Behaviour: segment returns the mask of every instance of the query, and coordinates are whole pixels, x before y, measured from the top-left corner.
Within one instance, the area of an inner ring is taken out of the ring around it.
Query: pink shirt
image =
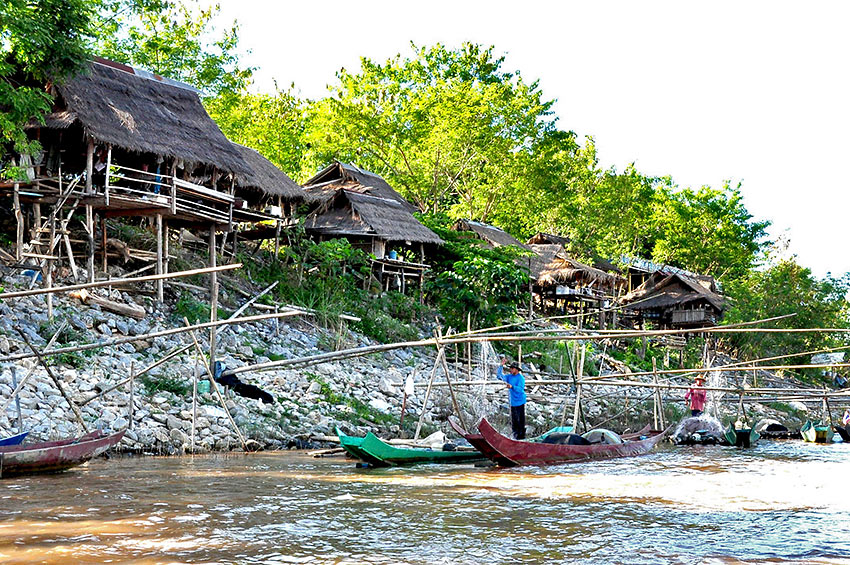
[[[689,400],[690,409],[693,410],[703,411],[704,409],[706,398],[706,391],[703,389],[695,389],[691,388],[693,389],[689,389],[685,396],[685,400]]]

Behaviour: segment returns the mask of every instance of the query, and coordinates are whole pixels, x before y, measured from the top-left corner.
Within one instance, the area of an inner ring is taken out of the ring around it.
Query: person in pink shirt
[[[695,387],[690,388],[685,395],[685,399],[690,409],[691,409],[692,417],[697,417],[702,415],[706,400],[706,391],[702,387],[704,386],[705,380],[703,376],[697,376],[695,379]]]

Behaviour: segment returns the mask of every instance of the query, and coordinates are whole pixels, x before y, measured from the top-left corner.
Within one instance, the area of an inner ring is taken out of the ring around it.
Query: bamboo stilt
[[[156,214],[156,241],[157,245],[156,254],[156,274],[160,275],[164,274],[163,263],[163,219],[162,214]],[[156,283],[157,302],[164,302],[164,296],[163,279],[159,278]]]
[[[6,409],[13,398],[16,398],[32,374],[34,373],[38,363],[35,363],[28,369],[26,374],[19,384],[13,385],[13,391],[7,401],[0,408],[0,414],[5,413]],[[46,345],[44,349],[49,349],[54,343],[60,334],[68,326],[67,322],[63,322],[61,326],[56,331]],[[14,364],[12,367],[13,372],[17,369]]]
[[[135,373],[134,362],[131,362],[129,382],[129,389],[128,426],[131,431],[134,426],[134,422],[135,402],[134,404],[135,388],[134,384],[135,378]]]
[[[422,411],[419,418],[413,439],[418,440],[424,418],[426,411],[427,405],[433,385],[438,366],[440,365],[440,358],[444,353],[444,349],[438,347],[437,356],[429,378],[428,385],[423,403]]]
[[[214,322],[217,320],[218,298],[219,287],[218,286],[217,272],[212,270],[210,276],[210,322]],[[215,228],[212,224],[209,231],[209,239],[210,269],[216,269],[216,251]],[[216,326],[211,326],[209,340],[210,348],[209,361],[211,367],[214,367],[216,358]]]

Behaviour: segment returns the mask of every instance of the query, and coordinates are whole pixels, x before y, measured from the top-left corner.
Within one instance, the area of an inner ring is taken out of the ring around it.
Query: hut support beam
[[[162,214],[156,214],[156,242],[157,240],[156,274],[161,276],[164,272],[163,267],[163,221]],[[163,279],[157,279],[156,284],[157,299],[160,303],[164,300],[163,283]]]
[[[210,322],[215,322],[217,318],[218,286],[217,271],[210,272]],[[216,269],[216,250],[215,225],[211,224],[209,230],[209,268]],[[216,351],[216,326],[210,327],[210,370],[214,372]]]
[[[105,276],[106,275],[108,266],[107,261],[107,237],[106,222],[106,218],[105,214],[101,214],[100,216],[102,259],[102,270]]]
[[[19,183],[14,184],[13,202],[14,212],[16,220],[17,229],[16,234],[16,260],[20,262],[23,257],[24,221],[21,207],[19,191]]]

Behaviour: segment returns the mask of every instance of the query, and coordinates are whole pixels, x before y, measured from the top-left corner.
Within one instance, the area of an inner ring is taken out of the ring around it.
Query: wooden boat
[[[22,443],[29,433],[29,431],[23,432],[16,435],[1,439],[0,440],[0,447],[5,446],[19,445]]]
[[[59,472],[84,463],[97,456],[102,454],[119,442],[123,436],[126,429],[111,435],[106,435],[101,432],[93,432],[80,437],[50,442],[44,442],[25,445],[0,447],[0,478],[16,475]]]
[[[805,441],[817,443],[831,443],[833,433],[830,426],[816,424],[809,420],[803,426],[800,430],[800,433]]]
[[[624,443],[614,444],[569,445],[541,443],[511,439],[498,432],[485,418],[478,423],[478,428],[483,438],[500,456],[516,465],[540,465],[642,455],[652,450],[666,435],[667,431],[649,431],[647,427],[641,432],[621,436]]]
[[[347,453],[353,457],[375,466],[389,466],[381,460],[374,457],[360,448],[365,438],[345,435],[337,426],[336,433],[340,440],[341,447],[346,450]]]
[[[836,433],[838,433],[844,442],[850,442],[850,425],[842,426],[835,425],[833,428]]]
[[[761,436],[754,428],[749,428],[735,429],[734,425],[730,423],[724,434],[724,438],[727,444],[731,446],[748,448],[755,444]]]
[[[515,463],[503,457],[496,451],[492,447],[483,437],[480,433],[476,434],[467,431],[450,416],[448,422],[455,432],[465,439],[488,459],[495,462],[500,466],[506,467],[515,466]],[[527,441],[541,442],[549,435],[553,433],[572,433],[573,426],[561,426],[551,429],[537,437]]]
[[[457,463],[474,461],[483,459],[484,455],[476,450],[437,450],[428,448],[395,446],[380,439],[370,432],[363,439],[359,448],[372,458],[379,460],[385,465],[403,465],[417,463]]]

